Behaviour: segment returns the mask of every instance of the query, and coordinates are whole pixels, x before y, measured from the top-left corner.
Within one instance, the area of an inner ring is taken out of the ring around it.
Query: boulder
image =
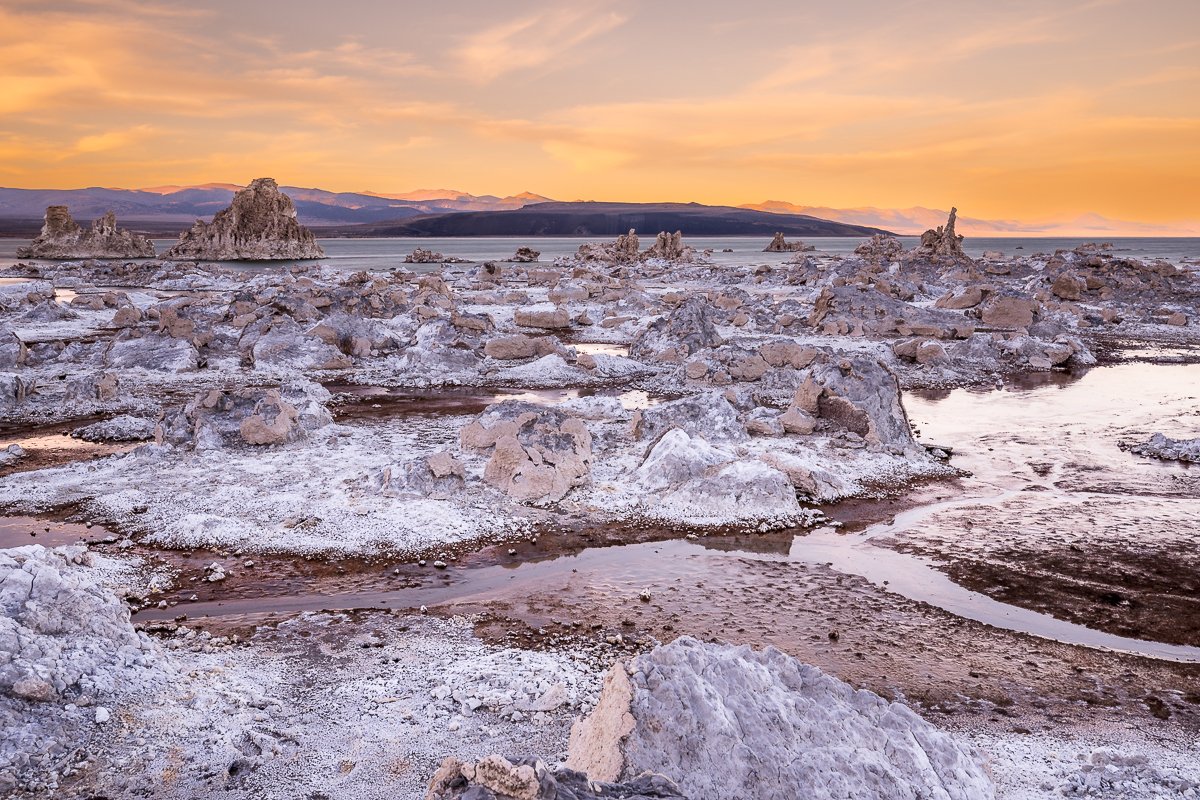
[[[181,234],[178,242],[163,255],[168,259],[228,261],[235,260],[294,260],[323,258],[325,254],[312,232],[297,221],[295,208],[291,198],[282,192],[273,178],[259,178],[235,194],[230,206],[218,212],[210,223],[199,220],[187,231]]]
[[[1145,442],[1133,445],[1128,449],[1135,454],[1166,460],[1173,460],[1192,463],[1200,463],[1200,438],[1186,439],[1175,439],[1168,437],[1161,433],[1155,433]]]
[[[681,230],[671,234],[664,231],[657,235],[655,243],[642,254],[643,259],[658,259],[673,262],[691,262],[695,255],[694,249],[683,244]]]
[[[677,308],[652,322],[633,339],[630,349],[632,355],[641,358],[649,358],[668,350],[675,351],[683,350],[684,355],[690,355],[700,350],[719,346],[724,340],[717,331],[712,316],[711,306],[703,297],[693,295]]]
[[[551,330],[571,328],[571,321],[567,309],[562,307],[540,307],[534,306],[514,310],[514,321],[517,326]]]
[[[996,795],[981,754],[925,721],[906,706],[854,688],[773,648],[758,651],[684,637],[612,668],[593,714],[574,725],[565,766],[599,781],[621,780],[648,772],[668,777],[687,797],[729,800],[837,800],[866,797],[894,800],[986,800]]]
[[[489,357],[499,360],[516,360],[533,358],[551,354],[557,351],[557,339],[549,336],[530,337],[523,334],[516,334],[509,336],[502,336],[489,339],[484,345],[484,353]]]
[[[1026,328],[1033,324],[1038,307],[1036,301],[1024,298],[1007,295],[996,295],[991,298],[982,307],[980,317],[981,321],[987,325],[1000,328]]]
[[[748,433],[740,421],[736,410],[723,395],[717,392],[707,392],[635,411],[631,425],[634,438],[643,441],[656,442],[672,429],[678,429],[692,436],[700,437],[707,441],[740,443],[748,440]]]
[[[582,484],[588,479],[591,457],[591,434],[584,422],[555,409],[520,401],[505,401],[491,405],[477,418],[459,431],[462,448],[479,451],[492,451],[483,475],[485,481],[517,501],[541,504],[560,501],[571,488]]]
[[[115,215],[110,211],[93,221],[89,230],[85,232],[72,217],[67,206],[56,205],[47,207],[42,230],[29,246],[17,249],[18,258],[66,259],[84,259],[153,258],[156,254],[153,244],[148,238],[117,227]]]
[[[245,445],[275,445],[294,442],[333,421],[324,404],[330,397],[329,392],[318,384],[306,381],[294,381],[278,388],[247,388],[228,391],[212,390],[200,393],[184,406],[164,412],[153,435],[157,443],[201,449],[215,449]]]
[[[536,262],[541,255],[540,251],[538,251],[526,246],[523,246],[518,248],[512,257],[508,261],[515,263],[527,263]]]
[[[635,230],[631,228],[626,234],[619,235],[613,243],[584,243],[577,250],[576,259],[582,261],[600,261],[598,262],[625,264],[637,262],[640,258],[640,242]]]
[[[875,234],[869,239],[855,248],[854,253],[874,263],[890,262],[899,259],[904,253],[904,246],[896,237],[886,234]]]

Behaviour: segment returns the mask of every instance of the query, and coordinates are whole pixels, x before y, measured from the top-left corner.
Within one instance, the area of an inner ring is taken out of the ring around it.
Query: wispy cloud
[[[463,75],[476,82],[487,83],[509,72],[540,67],[564,56],[588,41],[624,25],[629,17],[620,13],[592,8],[554,8],[545,11],[489,27],[468,36],[455,51]]]

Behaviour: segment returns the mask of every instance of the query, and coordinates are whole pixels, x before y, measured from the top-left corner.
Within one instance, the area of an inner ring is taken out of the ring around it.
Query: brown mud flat
[[[983,559],[953,559],[943,568],[956,583],[1004,602],[1119,635],[1183,645],[1200,645],[1200,557],[1192,546],[1157,547],[1151,542],[1128,547],[1089,545],[1043,550],[1001,550]]]

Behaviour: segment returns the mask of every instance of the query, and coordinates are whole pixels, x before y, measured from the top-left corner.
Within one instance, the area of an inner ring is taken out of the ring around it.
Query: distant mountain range
[[[509,196],[475,195],[452,189],[420,189],[401,193],[333,192],[322,189],[286,186],[282,190],[294,199],[300,221],[330,234],[353,236],[376,235],[432,236],[437,235],[614,235],[633,227],[643,234],[679,229],[694,235],[759,235],[780,231],[793,236],[865,235],[878,229],[912,236],[945,223],[948,210],[915,207],[899,209],[869,207],[845,208],[803,205],[775,200],[735,207],[672,203],[556,202],[544,196],[527,192]],[[0,188],[0,235],[34,236],[47,205],[67,204],[76,218],[84,223],[112,209],[121,223],[153,235],[172,236],[198,218],[210,219],[215,212],[228,205],[238,184],[211,183],[192,186],[169,185],[137,189],[90,188],[61,190]],[[1200,222],[1164,225],[1109,219],[1093,213],[1070,220],[1036,222],[958,217],[958,231],[968,236],[1070,236],[1075,237],[1200,235]]]
[[[515,210],[462,212],[415,216],[392,223],[377,223],[330,231],[343,235],[370,236],[580,236],[613,237],[634,228],[644,236],[653,236],[659,232],[680,230],[694,236],[749,235],[771,236],[775,231],[795,236],[868,236],[886,231],[876,228],[829,221],[806,215],[774,214],[744,208],[677,203],[542,202],[523,206]]]
[[[957,232],[969,236],[1007,236],[1020,235],[1078,237],[1101,236],[1200,236],[1200,221],[1171,224],[1167,225],[1117,220],[1089,213],[1070,220],[1034,222],[1011,220],[982,219],[959,215],[956,224]],[[738,207],[772,213],[812,215],[824,219],[854,224],[881,227],[905,235],[918,235],[926,230],[945,224],[949,210],[914,207],[902,209],[887,209],[872,207],[845,208],[799,205],[784,201],[767,201],[760,203],[743,205]]]
[[[195,186],[162,186],[135,190],[93,187],[84,189],[42,190],[0,188],[0,217],[12,219],[41,219],[47,205],[67,205],[77,219],[93,219],[112,209],[121,222],[191,222],[198,218],[208,218],[227,205],[240,185],[214,183]],[[399,220],[409,216],[467,211],[515,209],[532,202],[546,202],[549,198],[529,193],[509,197],[479,196],[448,190],[422,190],[396,195],[369,193],[332,192],[320,189],[285,186],[281,189],[293,199],[299,219],[307,225],[323,226]]]

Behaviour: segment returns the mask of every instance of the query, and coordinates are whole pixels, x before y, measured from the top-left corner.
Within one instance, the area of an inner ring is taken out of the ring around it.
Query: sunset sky
[[[1200,220],[1200,3],[1196,0],[991,1],[845,0],[836,3],[675,1],[635,2],[265,2],[3,1],[0,5],[0,186],[34,188],[244,182],[264,174],[288,184],[339,190],[389,192],[441,187],[503,195],[528,190],[560,199],[671,200],[737,204],[773,199],[825,206],[957,206],[974,217],[1042,219],[1096,212],[1114,218],[1164,222]]]

